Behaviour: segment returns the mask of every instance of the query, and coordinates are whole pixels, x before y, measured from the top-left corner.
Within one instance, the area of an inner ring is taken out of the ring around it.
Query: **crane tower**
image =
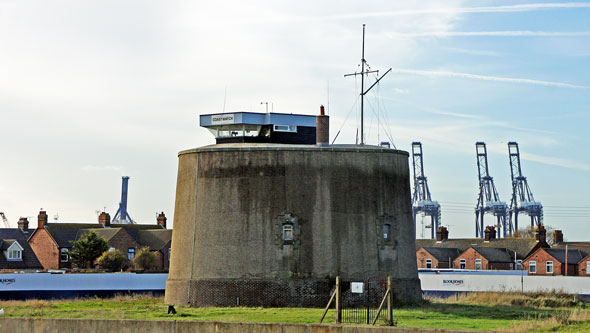
[[[119,208],[114,217],[111,223],[114,224],[134,224],[136,223],[132,220],[127,211],[127,204],[128,184],[129,176],[122,176],[122,184],[121,201],[119,205]]]
[[[431,238],[435,239],[435,230],[438,230],[440,223],[440,215],[441,217],[440,204],[436,201],[432,201],[431,196],[427,182],[427,179],[424,175],[423,163],[422,146],[420,142],[413,142],[412,145],[413,170],[414,178],[414,187],[412,204],[413,212],[414,228],[416,225],[416,217],[418,212],[431,217]]]
[[[484,238],[484,216],[486,212],[497,217],[497,222],[496,226],[498,230],[499,237],[506,237],[507,233],[512,234],[512,226],[506,224],[506,219],[508,211],[508,207],[506,203],[501,201],[492,178],[489,173],[487,157],[487,150],[484,142],[476,142],[477,165],[478,169],[479,187],[479,192],[477,204],[475,210],[476,220],[475,218],[476,237]]]
[[[525,213],[530,216],[531,222],[531,227],[538,225],[542,225],[543,213],[543,208],[541,203],[535,201],[526,178],[522,174],[520,160],[519,148],[517,142],[509,142],[508,145],[511,172],[512,186],[512,198],[509,211],[510,221],[510,226],[514,220],[514,224],[515,230],[518,230],[518,215],[521,213]]]

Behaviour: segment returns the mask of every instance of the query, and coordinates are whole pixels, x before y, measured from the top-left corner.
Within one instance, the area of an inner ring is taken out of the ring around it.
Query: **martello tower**
[[[359,279],[392,277],[395,298],[409,302],[420,300],[421,294],[416,265],[414,228],[412,218],[408,152],[368,145],[328,145],[328,118],[321,110],[320,116],[241,112],[200,116],[200,123],[215,135],[217,144],[180,152],[170,270],[166,288],[166,302],[170,304],[190,304],[194,306],[250,305],[255,306],[326,306],[336,275],[346,279]]]

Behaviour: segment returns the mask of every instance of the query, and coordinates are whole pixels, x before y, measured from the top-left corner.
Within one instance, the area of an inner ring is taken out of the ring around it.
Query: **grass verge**
[[[568,300],[566,296],[555,294],[482,293],[461,296],[450,300],[430,299],[419,305],[394,309],[394,318],[400,327],[481,330],[547,331],[571,330],[590,331],[590,310],[585,308],[583,304],[575,300]],[[161,297],[137,296],[121,296],[108,299],[93,298],[87,299],[61,300],[0,301],[0,308],[4,308],[4,317],[123,319],[224,321],[239,322],[317,323],[324,309],[310,308],[251,308],[243,307],[221,308],[199,308],[177,307],[178,314],[174,315],[167,315],[167,306]],[[332,309],[324,322],[333,323],[336,317]]]

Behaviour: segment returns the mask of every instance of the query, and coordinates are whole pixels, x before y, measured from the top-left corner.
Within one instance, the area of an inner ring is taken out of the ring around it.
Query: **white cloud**
[[[393,68],[392,71],[398,73],[416,75],[434,77],[456,77],[481,80],[513,83],[528,84],[544,86],[550,86],[563,88],[584,89],[590,89],[590,86],[577,85],[568,83],[549,81],[521,78],[512,78],[492,76],[446,71],[439,71],[419,70],[409,69]]]
[[[504,37],[585,37],[590,36],[590,31],[557,32],[549,31],[512,30],[514,31],[434,31],[412,32],[390,32],[384,33],[384,36],[391,38],[426,37],[479,37],[483,36]]]

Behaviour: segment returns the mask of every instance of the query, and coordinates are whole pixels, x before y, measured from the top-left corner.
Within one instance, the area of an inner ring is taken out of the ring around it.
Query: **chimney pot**
[[[316,144],[321,146],[329,144],[329,116],[325,115],[324,107],[322,104],[320,107],[320,115],[316,116]]]
[[[446,227],[442,226],[440,226],[437,231],[436,234],[436,238],[438,242],[446,241],[448,238],[448,231]]]
[[[39,212],[38,219],[38,228],[40,229],[44,229],[48,222],[48,216],[46,212],[47,211],[42,210]]]
[[[558,244],[563,243],[563,235],[562,230],[555,230],[554,233],[554,244]]]
[[[105,212],[101,212],[99,215],[98,220],[99,223],[105,227],[110,227],[111,217],[110,219],[110,214],[109,214]]]
[[[29,222],[27,218],[25,217],[21,217],[17,223],[19,229],[20,229],[23,231],[28,231],[29,229]]]
[[[164,213],[165,212],[162,212],[158,214],[157,219],[157,225],[163,226],[162,227],[162,228],[166,229],[166,223],[167,219]]]
[[[537,232],[536,237],[535,237],[538,242],[546,242],[546,230],[543,225],[539,224],[537,226]]]

